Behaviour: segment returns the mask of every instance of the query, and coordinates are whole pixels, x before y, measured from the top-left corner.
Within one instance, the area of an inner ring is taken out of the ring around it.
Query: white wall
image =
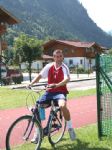
[[[4,64],[0,64],[1,66],[0,65],[1,69],[1,76],[2,78],[6,77],[7,73],[6,65]]]
[[[42,69],[43,65],[43,61],[36,61],[32,63],[32,69]],[[27,63],[22,63],[21,66],[22,69],[26,69],[27,67]]]
[[[68,67],[72,67],[70,65],[70,60],[74,61],[73,62],[73,66],[81,65],[81,59],[82,61],[82,65],[85,69],[89,69],[87,68],[90,67],[89,59],[88,59],[84,57],[70,57],[68,58],[64,58],[64,62]],[[41,61],[36,61],[32,63],[32,69],[39,69],[39,70],[43,68],[43,62],[45,61],[39,60]],[[91,67],[94,66],[95,66],[95,59],[91,59]],[[22,63],[21,66],[22,69],[25,69],[27,65],[27,63]]]
[[[82,65],[85,69],[89,69],[87,68],[90,67],[89,59],[88,59],[84,57],[71,57],[67,58],[64,58],[64,62],[69,68],[70,66],[70,60],[74,61],[73,62],[73,66],[81,65],[81,59],[82,61]],[[95,59],[91,59],[91,67],[95,65]]]

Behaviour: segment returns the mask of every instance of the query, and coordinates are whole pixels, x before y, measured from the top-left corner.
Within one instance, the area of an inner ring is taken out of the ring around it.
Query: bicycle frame
[[[57,108],[54,109],[55,106],[53,105],[55,104],[51,105],[50,115],[49,116],[46,126],[43,130],[44,136],[47,136],[49,132],[48,129],[49,129],[50,121],[52,117],[56,117],[56,118],[58,121],[60,125],[60,126],[57,127],[59,128],[55,128],[52,132],[54,132],[60,128],[62,127],[61,123],[57,116],[57,111],[61,109],[59,108],[55,109]],[[50,102],[53,103],[53,102],[54,101]],[[60,113],[60,115],[61,115],[61,114]]]
[[[26,129],[23,135],[25,140],[28,140],[30,136],[31,133],[34,126],[34,120],[38,121],[39,124],[42,130],[41,121],[40,121],[40,116],[39,116],[38,107],[36,107],[30,111],[32,111],[32,120],[29,120],[27,127],[26,127]],[[27,133],[28,132],[28,134],[27,137],[25,138],[25,136]],[[30,127],[30,123],[33,123],[31,124],[31,127]],[[42,132],[42,135],[43,135],[43,132]],[[30,129],[29,128],[30,128]],[[43,137],[43,136],[42,137]]]
[[[42,130],[42,134],[43,136],[41,137],[47,136],[49,132],[50,131],[48,131],[51,118],[51,117],[55,116],[58,121],[60,125],[61,126],[56,127],[58,128],[54,127],[56,128],[51,132],[54,132],[60,128],[62,127],[60,120],[57,118],[57,111],[60,110],[59,108],[55,109],[57,108],[54,109],[55,106],[53,105],[55,104],[51,105],[51,108],[49,117],[47,121],[46,127],[44,128],[42,127],[41,120],[39,114],[38,107],[37,105],[34,109],[30,110],[32,111],[32,121],[33,123],[30,130],[26,140],[28,139],[31,133],[33,128],[34,122],[33,120],[37,120],[40,124],[40,126]],[[26,130],[24,134],[26,134],[27,131],[29,127],[30,123],[29,122],[28,128],[27,126]]]

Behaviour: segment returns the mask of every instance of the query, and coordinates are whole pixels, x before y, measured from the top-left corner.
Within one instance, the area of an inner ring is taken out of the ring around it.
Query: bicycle
[[[32,150],[39,150],[43,139],[46,136],[48,136],[48,141],[50,142],[51,146],[55,147],[55,143],[56,144],[63,138],[65,130],[66,130],[66,122],[60,109],[53,101],[54,100],[50,100],[50,104],[51,108],[50,110],[50,114],[48,118],[47,123],[45,128],[42,127],[41,121],[39,113],[39,105],[35,105],[35,107],[31,109],[31,115],[24,115],[18,118],[12,123],[7,132],[6,137],[6,150],[13,150],[17,148],[18,146],[21,150],[22,149],[28,145],[28,150],[29,150],[29,147]],[[38,141],[36,144],[32,144],[31,141],[32,138],[34,134],[36,128],[38,128]],[[36,93],[40,94],[40,90]],[[50,106],[44,106],[46,108]],[[33,88],[30,89],[33,90]],[[41,107],[43,107],[42,105]]]

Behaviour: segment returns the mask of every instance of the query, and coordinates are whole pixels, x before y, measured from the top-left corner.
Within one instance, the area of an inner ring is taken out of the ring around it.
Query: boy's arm
[[[38,81],[42,78],[41,74],[39,74],[31,81],[32,82],[28,85],[31,86],[35,83],[40,82]]]

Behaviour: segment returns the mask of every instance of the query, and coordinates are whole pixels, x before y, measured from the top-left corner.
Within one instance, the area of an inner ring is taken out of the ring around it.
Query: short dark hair
[[[59,49],[57,49],[53,51],[53,55],[60,53],[63,54],[63,51]]]

